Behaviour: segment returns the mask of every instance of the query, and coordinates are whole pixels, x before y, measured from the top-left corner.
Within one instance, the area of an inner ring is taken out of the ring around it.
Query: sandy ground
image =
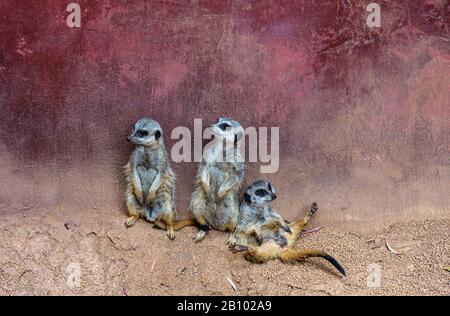
[[[286,265],[276,261],[263,265],[250,264],[239,254],[232,254],[226,247],[226,234],[212,231],[203,242],[196,244],[191,240],[196,229],[188,228],[178,234],[174,241],[168,240],[163,232],[140,219],[131,229],[124,229],[123,222],[126,216],[118,212],[109,213],[97,211],[67,214],[63,211],[43,215],[39,212],[27,211],[0,215],[0,295],[7,295],[450,295],[450,273],[444,269],[450,265],[450,248],[449,244],[450,220],[411,221],[394,225],[379,237],[334,230],[326,227],[319,231],[304,235],[297,247],[301,249],[310,248],[324,249],[338,259],[347,268],[347,277],[341,277],[324,259],[311,259],[295,265]],[[230,281],[235,284],[236,290],[231,286]]]

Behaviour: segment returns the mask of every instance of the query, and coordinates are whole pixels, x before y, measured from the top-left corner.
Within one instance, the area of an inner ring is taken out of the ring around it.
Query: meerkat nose
[[[271,194],[272,200],[275,200],[277,197],[275,193],[273,193]]]
[[[131,139],[128,135],[127,140],[129,142],[131,142]]]

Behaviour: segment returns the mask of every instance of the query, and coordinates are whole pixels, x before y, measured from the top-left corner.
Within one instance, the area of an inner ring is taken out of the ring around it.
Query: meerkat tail
[[[194,219],[184,219],[186,220],[181,220],[174,223],[174,230],[177,231],[181,230],[182,229],[189,226],[197,226],[197,224]]]
[[[194,238],[194,241],[197,242],[199,242],[204,239],[207,233],[207,231],[201,230],[200,229]]]
[[[195,242],[198,242],[204,239],[207,233],[210,229],[210,228],[206,221],[203,217],[196,217],[195,221],[197,226],[199,227],[199,231],[194,238],[193,238]]]
[[[262,264],[275,259],[278,257],[276,253],[270,250],[264,249],[266,250],[256,249],[250,249],[248,250],[243,253],[245,259],[253,263]]]
[[[279,256],[280,260],[285,263],[293,263],[301,261],[308,258],[314,257],[318,257],[322,258],[326,260],[330,263],[342,274],[346,276],[345,270],[337,260],[328,254],[322,251],[318,250],[306,250],[300,251],[288,248],[288,249],[283,250]]]

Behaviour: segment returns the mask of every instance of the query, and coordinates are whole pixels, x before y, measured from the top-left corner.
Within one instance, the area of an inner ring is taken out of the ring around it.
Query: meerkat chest
[[[148,192],[149,189],[151,185],[156,177],[158,173],[158,169],[156,165],[155,166],[155,161],[151,161],[148,157],[143,157],[137,165],[136,168],[137,171],[141,182],[142,188],[144,192]]]
[[[211,172],[211,180],[216,184],[220,185],[225,181],[231,176],[233,172],[233,168],[232,167],[229,163],[219,162],[216,162],[212,163],[210,168]]]

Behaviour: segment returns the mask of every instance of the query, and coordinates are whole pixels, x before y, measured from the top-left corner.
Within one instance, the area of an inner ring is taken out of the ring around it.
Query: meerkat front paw
[[[211,189],[210,185],[205,183],[203,183],[203,191],[204,189],[205,193],[209,193]]]
[[[248,251],[250,248],[247,246],[239,245],[237,244],[232,247],[234,248],[231,248],[231,251],[235,253],[240,252]]]
[[[289,226],[282,226],[281,229],[286,232],[290,234],[292,234],[292,232]]]
[[[237,241],[233,238],[231,238],[227,241],[227,245],[230,250],[231,250],[237,245]]]
[[[149,191],[147,195],[146,201],[151,201],[155,199],[156,195],[156,191]]]
[[[227,192],[228,191],[224,191],[220,190],[218,192],[218,198],[221,199],[222,199],[226,196]]]

